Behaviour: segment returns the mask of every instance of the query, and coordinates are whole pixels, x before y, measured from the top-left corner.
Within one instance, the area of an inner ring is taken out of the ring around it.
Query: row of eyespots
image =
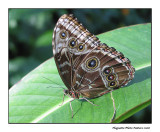
[[[77,42],[75,38],[73,38],[69,40],[68,44],[71,49],[72,47],[72,49],[77,47],[78,49],[78,51],[83,51],[85,47],[83,43],[81,43],[77,44]],[[67,32],[65,31],[61,31],[60,33],[60,37],[61,39],[65,39],[67,36]]]
[[[77,44],[77,42],[75,38],[73,38],[68,41],[68,46],[72,49],[77,47],[79,51],[83,51],[85,47],[83,43],[81,43]],[[98,65],[99,62],[96,57],[95,57],[88,59],[86,62],[86,64],[87,68],[91,69],[95,69]],[[65,31],[61,31],[60,33],[60,37],[61,39],[65,39],[67,36],[67,32]]]
[[[105,68],[103,72],[104,72],[104,76],[105,75],[107,80],[109,83],[108,82],[109,87],[115,87],[117,84],[115,80],[116,78],[115,74],[112,74],[112,68],[108,67],[109,68]]]

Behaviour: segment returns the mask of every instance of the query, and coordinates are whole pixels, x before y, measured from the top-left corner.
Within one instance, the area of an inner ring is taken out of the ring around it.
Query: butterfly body
[[[64,83],[68,89],[63,93],[67,94],[73,98],[78,98],[79,100],[80,96],[87,98],[93,98],[101,96],[109,92],[124,86],[131,80],[133,79],[135,70],[128,59],[120,52],[116,51],[113,47],[110,47],[105,44],[101,43],[97,37],[92,34],[85,28],[83,26],[73,15],[62,15],[58,21],[54,29],[52,44],[53,46],[53,52],[56,64],[60,75]]]

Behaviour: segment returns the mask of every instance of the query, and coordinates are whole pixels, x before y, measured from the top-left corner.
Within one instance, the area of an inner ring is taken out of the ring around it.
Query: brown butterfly
[[[56,64],[61,78],[68,89],[64,90],[64,94],[69,96],[75,99],[79,99],[81,95],[81,97],[91,103],[87,98],[93,98],[101,96],[107,93],[126,85],[129,81],[133,79],[135,70],[128,59],[124,57],[124,55],[120,52],[116,51],[116,48],[110,47],[105,44],[100,42],[98,38],[92,34],[72,15],[68,15],[64,14],[66,15],[61,16],[58,21],[54,29],[52,42],[53,48],[53,52]],[[71,107],[72,113],[73,118],[73,111]]]

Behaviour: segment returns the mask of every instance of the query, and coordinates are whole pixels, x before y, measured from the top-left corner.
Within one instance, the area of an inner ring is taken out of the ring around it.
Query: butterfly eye
[[[98,66],[98,60],[96,58],[92,58],[88,60],[87,61],[87,68],[94,69]]]
[[[115,76],[116,75],[112,74],[108,76],[105,78],[109,81],[111,81],[115,80]]]
[[[65,39],[67,36],[67,32],[65,31],[61,31],[60,33],[60,37],[61,39]]]
[[[114,87],[118,84],[114,81],[113,81],[109,83],[109,87]]]
[[[85,47],[83,44],[79,44],[78,46],[78,50],[81,51],[83,51]]]
[[[65,89],[64,90],[64,94],[67,94],[65,95],[69,94],[69,91]]]
[[[104,69],[104,74],[107,75],[111,73],[112,71],[112,69],[111,68],[108,68]]]
[[[68,41],[70,42],[68,44],[70,48],[75,48],[77,44],[77,42],[74,38]]]

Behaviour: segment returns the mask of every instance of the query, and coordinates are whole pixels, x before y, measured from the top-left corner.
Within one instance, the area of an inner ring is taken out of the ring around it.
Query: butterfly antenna
[[[42,77],[49,81],[53,83],[59,85],[57,86],[61,86],[56,88],[61,88],[66,89],[64,87],[53,81],[45,77]],[[48,86],[51,87],[53,86]],[[55,87],[54,86],[54,88],[55,88]]]

